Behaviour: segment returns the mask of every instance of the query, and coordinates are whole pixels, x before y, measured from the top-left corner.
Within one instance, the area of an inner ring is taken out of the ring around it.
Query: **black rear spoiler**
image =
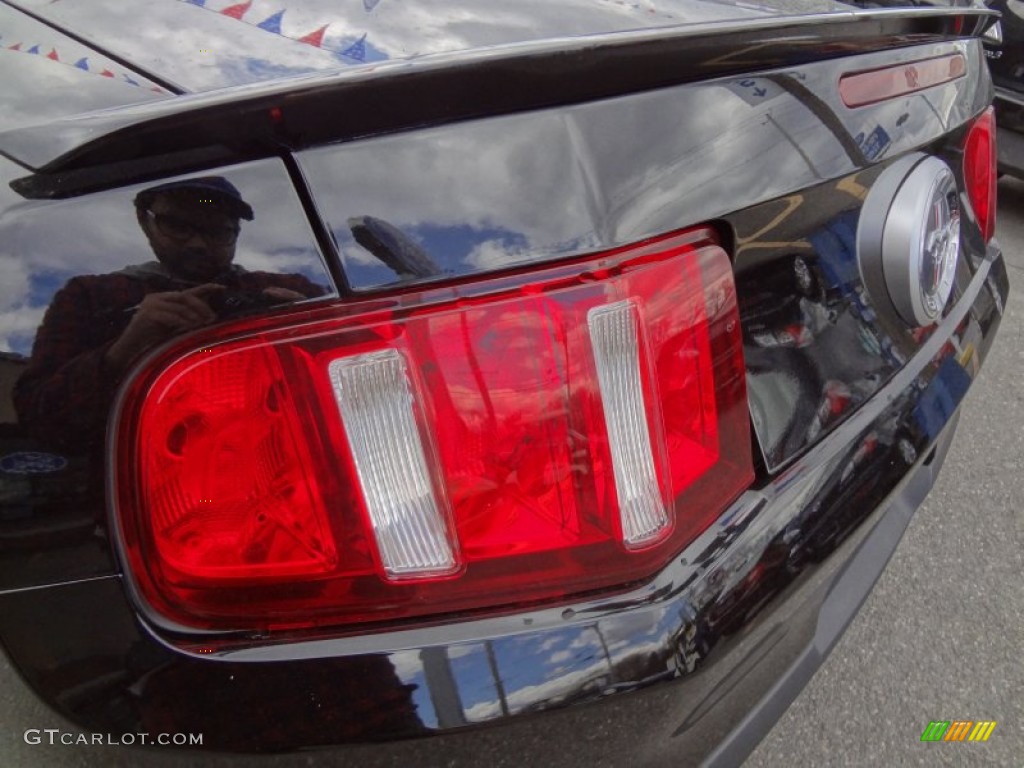
[[[582,102],[712,78],[799,65],[819,60],[931,42],[979,37],[999,15],[984,8],[905,8],[864,10],[710,23],[495,47],[278,80],[78,116],[0,134],[0,153],[35,173],[10,184],[26,198],[62,198],[122,185],[290,152],[305,147],[469,119]]]

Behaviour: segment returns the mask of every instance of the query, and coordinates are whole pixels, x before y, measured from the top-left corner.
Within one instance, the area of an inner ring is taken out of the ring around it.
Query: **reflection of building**
[[[13,406],[12,395],[14,386],[28,362],[27,358],[16,354],[0,352],[0,423],[15,423],[17,419]]]

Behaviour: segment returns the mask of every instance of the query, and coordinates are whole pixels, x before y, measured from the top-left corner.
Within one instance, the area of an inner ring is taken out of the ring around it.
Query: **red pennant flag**
[[[47,56],[47,58],[55,61],[59,61],[59,58],[57,53],[55,49],[51,48],[50,52]]]
[[[107,77],[111,78],[115,77],[114,73],[107,69],[104,69],[100,74],[105,77]]]
[[[249,9],[252,3],[252,0],[248,0],[247,2],[237,4],[228,7],[221,11],[221,14],[240,20]]]
[[[325,31],[329,25],[324,25],[312,33],[310,33],[299,39],[299,42],[305,43],[317,47],[321,47]]]
[[[17,51],[21,51],[21,44],[20,42],[8,47],[9,50]]]

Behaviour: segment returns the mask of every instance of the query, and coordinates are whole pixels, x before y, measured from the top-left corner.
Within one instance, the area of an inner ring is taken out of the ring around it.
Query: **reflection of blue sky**
[[[14,203],[0,223],[0,350],[29,355],[35,332],[54,293],[72,277],[83,274],[104,274],[154,259],[136,219],[133,197],[148,184],[125,189],[62,201],[37,201]],[[303,274],[314,283],[327,286],[331,283],[286,174],[277,159],[234,166],[221,172],[235,184],[256,212],[254,222],[243,222],[234,262],[252,271],[282,272]]]
[[[553,632],[541,637],[534,636],[503,638],[491,643],[506,694],[508,710],[514,713],[536,702],[549,700],[568,693],[577,685],[607,673],[607,662],[597,632],[589,629],[582,632],[572,631]],[[491,682],[491,696],[463,702],[469,719],[478,721],[492,718],[502,710],[495,688]],[[484,663],[475,668],[483,680],[475,685],[482,694],[487,690],[486,681],[492,677],[485,656],[481,654]]]
[[[487,657],[485,644],[481,643],[466,647],[455,649],[459,654],[450,654],[453,675],[457,683],[464,712],[471,722],[475,719],[472,713],[482,705],[496,701],[498,692]]]
[[[450,649],[448,655],[450,667],[458,689],[464,714],[469,722],[483,722],[502,715],[500,693],[488,655],[489,645],[504,693],[507,710],[513,714],[543,702],[554,703],[584,687],[596,695],[603,686],[617,681],[613,667],[629,659],[653,656],[668,657],[673,634],[680,626],[680,615],[658,610],[617,622],[616,627],[605,627],[599,624],[468,644]],[[429,725],[434,712],[421,666],[397,664],[402,681],[422,686],[413,694],[421,717]],[[653,673],[665,671],[655,667]]]
[[[27,292],[23,291],[17,296],[5,296],[0,293],[0,351],[26,355],[30,354],[37,327],[42,321],[47,306],[54,293],[77,273],[69,271],[47,271],[29,275],[27,279]]]
[[[240,62],[230,61],[224,63],[223,68],[225,72],[237,72],[238,79],[243,81],[270,79],[305,74],[312,70],[307,67],[289,66],[259,58],[249,57]]]

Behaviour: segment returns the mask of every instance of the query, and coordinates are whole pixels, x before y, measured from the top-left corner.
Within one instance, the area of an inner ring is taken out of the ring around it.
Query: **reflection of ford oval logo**
[[[915,153],[895,162],[879,176],[865,202],[858,228],[858,261],[863,282],[876,308],[883,312],[896,315],[910,326],[928,326],[939,319],[951,293],[960,251],[960,209],[959,194],[953,174],[945,163],[937,158]]]
[[[46,474],[62,471],[68,464],[67,458],[59,455],[39,452],[17,452],[0,457],[0,470],[6,473],[21,475]]]

